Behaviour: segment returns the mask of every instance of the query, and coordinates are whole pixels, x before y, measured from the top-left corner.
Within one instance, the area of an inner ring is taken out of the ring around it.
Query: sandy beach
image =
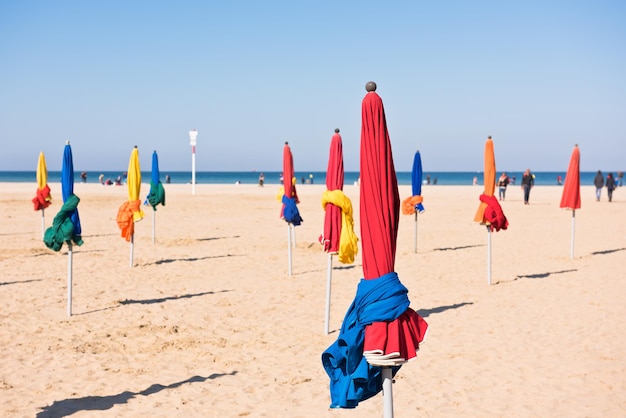
[[[41,237],[41,213],[31,209],[37,184],[1,183],[0,277],[1,324],[0,417],[382,417],[382,394],[362,403],[354,410],[330,410],[329,382],[320,360],[321,353],[334,341],[362,274],[360,253],[353,265],[334,264],[329,336],[324,333],[327,257],[317,240],[325,218],[320,201],[325,185],[298,185],[303,224],[297,227],[291,277],[288,273],[287,226],[279,217],[278,187],[249,185],[197,185],[193,196],[190,185],[166,185],[166,205],[155,211],[144,205],[145,219],[136,224],[133,267],[129,267],[130,244],[121,237],[115,220],[119,206],[127,199],[127,188],[76,183],[84,245],[73,250],[72,317],[67,317],[68,247],[57,253],[46,248]],[[418,252],[414,252],[414,217],[401,215],[395,271],[409,290],[411,306],[429,322],[429,333],[416,359],[400,368],[393,387],[395,417],[617,417],[626,414],[626,189],[617,188],[612,202],[596,202],[593,186],[582,186],[582,208],[575,213],[575,259],[570,259],[572,212],[560,209],[560,186],[535,186],[526,207],[519,186],[510,186],[502,206],[510,224],[508,230],[492,234],[492,285],[487,285],[487,230],[473,221],[482,186],[424,186],[424,212],[418,220]],[[62,205],[60,183],[50,183],[54,202],[44,213],[47,227]],[[348,184],[344,191],[354,204],[356,233],[359,237],[358,188]],[[410,186],[400,186],[401,199],[410,196]],[[152,244],[152,220],[156,214],[156,242]],[[148,194],[149,184],[142,184],[141,196]]]

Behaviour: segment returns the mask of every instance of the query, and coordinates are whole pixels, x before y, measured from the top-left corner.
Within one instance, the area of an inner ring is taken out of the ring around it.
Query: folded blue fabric
[[[303,220],[300,215],[296,203],[295,198],[289,198],[284,194],[282,198],[282,202],[284,205],[283,216],[286,222],[290,223],[296,226],[300,225]]]
[[[355,408],[359,402],[374,396],[382,390],[382,379],[380,367],[369,365],[363,355],[363,348],[366,326],[374,322],[393,321],[403,314],[409,306],[408,291],[401,283],[396,273],[392,272],[373,280],[361,280],[358,286],[356,295],[344,318],[338,338],[322,355],[322,363],[330,379],[331,408]],[[394,376],[400,367],[392,367],[392,372]]]

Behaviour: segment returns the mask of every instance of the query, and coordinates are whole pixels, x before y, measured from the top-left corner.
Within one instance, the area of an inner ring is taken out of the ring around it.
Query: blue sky
[[[326,169],[330,139],[336,127],[342,130],[346,171],[359,171],[360,108],[366,82],[373,79],[384,102],[397,171],[410,171],[415,150],[420,150],[425,171],[482,171],[483,144],[488,134],[493,136],[498,170],[566,170],[574,144],[580,144],[582,171],[626,169],[626,0],[564,1],[299,1],[51,1],[3,0],[0,5],[0,170],[35,170],[39,150],[45,152],[49,170],[60,170],[63,145],[70,139],[77,171],[125,170],[133,145],[138,145],[143,170],[149,170],[152,151],[158,150],[161,171],[191,170],[191,154],[188,131],[194,128],[199,132],[196,158],[198,171],[281,171],[283,142],[291,143],[296,170],[322,171]]]

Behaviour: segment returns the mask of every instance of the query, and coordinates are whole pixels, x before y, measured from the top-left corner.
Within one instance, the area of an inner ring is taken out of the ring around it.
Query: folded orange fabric
[[[127,201],[122,204],[118,210],[117,219],[118,226],[121,231],[121,236],[125,238],[129,243],[134,232],[134,223],[133,214],[140,210],[140,200],[136,200],[134,201]]]
[[[419,196],[412,196],[407,198],[402,201],[402,213],[406,215],[414,214],[416,211],[415,206],[423,202],[423,197],[418,195]]]

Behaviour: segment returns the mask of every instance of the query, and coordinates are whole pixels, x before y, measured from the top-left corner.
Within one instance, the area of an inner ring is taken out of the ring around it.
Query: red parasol
[[[580,150],[576,144],[572,153],[565,180],[562,196],[560,204],[560,208],[572,209],[572,230],[571,245],[570,258],[574,258],[575,215],[575,210],[581,208],[580,185]]]
[[[324,230],[319,240],[328,254],[327,281],[325,327],[325,333],[329,334],[329,321],[332,272],[332,255],[337,254],[340,262],[346,264],[352,264],[358,251],[358,239],[353,231],[352,204],[349,198],[343,193],[344,175],[342,139],[339,133],[339,129],[335,129],[331,142],[326,181],[327,190],[322,194],[322,206],[325,211]]]
[[[339,129],[335,129],[335,133],[331,140],[329,158],[326,176],[326,185],[328,191],[343,190],[344,180],[344,167],[343,162],[342,139],[339,133]],[[341,229],[341,209],[334,204],[330,203],[325,205],[325,213],[323,234],[320,238],[320,243],[324,246],[324,250],[330,254],[336,254],[339,249],[339,245]]]
[[[292,228],[301,224],[302,220],[297,208],[299,201],[296,190],[293,163],[293,157],[288,142],[285,142],[283,153],[283,188],[284,192],[282,199],[281,218],[287,222],[288,226],[288,274],[292,275],[292,261],[291,246]]]
[[[395,255],[400,205],[400,201],[382,100],[375,91],[376,83],[370,82],[365,86],[368,91],[362,103],[361,162],[360,168],[361,182],[360,197],[363,269],[365,278],[360,281],[354,301],[346,313],[337,341],[322,354],[322,364],[330,378],[331,408],[352,408],[383,390],[385,417],[393,416],[393,409],[391,385],[393,375],[403,363],[415,357],[420,343],[424,338],[428,325],[415,311],[409,308],[408,290],[400,282],[394,270]]]
[[[363,268],[365,280],[377,279],[394,271],[400,204],[396,175],[393,162],[391,145],[387,129],[383,102],[377,93],[375,83],[371,82],[366,87],[368,91],[362,102],[361,160],[360,165],[361,185],[360,202]],[[398,366],[415,357],[427,328],[426,322],[411,308],[407,308],[402,315],[390,322],[374,322],[366,327],[363,352],[371,366]]]

